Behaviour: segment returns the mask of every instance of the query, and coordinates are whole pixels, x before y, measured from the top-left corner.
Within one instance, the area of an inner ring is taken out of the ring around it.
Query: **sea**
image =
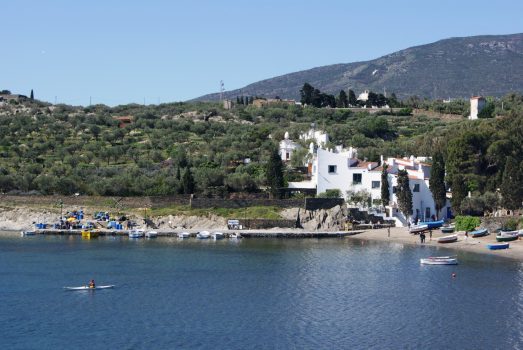
[[[154,240],[105,237],[88,240],[75,236],[40,236],[26,237],[3,233],[0,238],[0,349],[521,349],[523,344],[523,266],[520,262],[487,255],[458,252],[459,266],[420,266],[420,258],[437,255],[451,255],[457,252],[440,248],[355,240],[348,238],[308,239],[271,239],[265,238],[217,241],[192,239],[158,238]],[[67,291],[63,287],[84,285],[93,278],[98,285],[115,284],[115,289],[89,291]]]

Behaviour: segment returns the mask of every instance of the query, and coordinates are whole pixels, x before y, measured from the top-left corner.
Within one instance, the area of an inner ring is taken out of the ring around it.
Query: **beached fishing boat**
[[[523,229],[519,229],[521,230],[518,230],[518,233],[519,237],[523,237]]]
[[[158,237],[158,232],[156,231],[148,231],[145,233],[145,237],[148,238],[154,238]]]
[[[509,243],[498,243],[496,244],[489,244],[488,243],[487,248],[491,250],[495,250],[508,249],[509,247]]]
[[[430,265],[457,265],[458,261],[457,257],[453,256],[441,256],[439,257],[431,257],[419,259],[421,264]]]
[[[183,231],[185,232],[179,232],[177,235],[177,237],[182,239],[189,238],[190,238],[190,234],[191,233],[187,232]]]
[[[415,225],[410,227],[409,232],[412,234],[419,233],[428,230],[428,225],[424,224],[422,225]]]
[[[515,235],[518,235],[519,237],[519,231],[517,230],[509,231],[505,231],[501,230],[498,235],[506,237],[511,237]]]
[[[469,236],[474,238],[481,237],[488,235],[489,233],[487,228],[483,228],[481,229],[477,229],[479,230],[472,231],[468,233]]]
[[[115,285],[104,285],[92,287],[88,286],[70,287],[64,287],[65,290],[72,291],[78,291],[93,290],[110,289],[115,287]]]
[[[452,234],[454,235],[450,235],[441,237],[440,236],[437,240],[438,243],[449,243],[456,242],[458,239],[457,234]]]
[[[437,221],[433,221],[419,222],[418,225],[427,225],[428,227],[428,229],[433,229],[438,228],[442,226],[443,226],[444,222],[443,220],[439,220]]]
[[[199,239],[209,239],[210,237],[210,233],[207,231],[201,231],[197,233],[196,237]]]
[[[505,242],[514,241],[518,239],[519,239],[519,235],[517,233],[515,234],[506,234],[508,233],[502,234],[501,233],[496,236],[496,241],[501,242]]]
[[[21,236],[32,236],[36,234],[36,231],[21,231]]]
[[[232,234],[231,232],[228,236],[229,239],[238,239],[242,238],[241,234],[234,232]]]
[[[211,238],[215,240],[219,240],[224,238],[224,234],[221,232],[216,231],[211,234]]]
[[[447,226],[442,226],[440,229],[442,233],[453,233],[455,231],[455,227],[454,225],[451,225]]]
[[[129,239],[130,238],[141,238],[145,236],[144,230],[138,229],[134,230],[132,230],[128,232]]]

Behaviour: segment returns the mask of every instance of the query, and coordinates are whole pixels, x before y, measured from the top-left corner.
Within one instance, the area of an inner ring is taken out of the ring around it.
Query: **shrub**
[[[468,231],[466,232],[472,231],[482,223],[478,217],[466,216],[457,216],[455,219],[456,230],[459,231]]]

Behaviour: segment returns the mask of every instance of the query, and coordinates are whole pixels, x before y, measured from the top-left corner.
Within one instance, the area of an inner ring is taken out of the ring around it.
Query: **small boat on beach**
[[[523,229],[519,229],[521,230],[518,230],[518,233],[519,237],[523,237]]]
[[[157,238],[158,236],[158,232],[156,231],[149,231],[145,233],[145,237],[148,238]]]
[[[228,236],[229,239],[238,239],[242,238],[241,234],[236,232],[232,232],[234,233],[230,233]]]
[[[216,231],[211,234],[211,238],[215,240],[219,240],[224,238],[224,234],[221,232]]]
[[[429,229],[427,224],[420,225],[422,224],[418,225],[414,225],[410,227],[409,232],[409,233],[413,234],[420,233]]]
[[[452,234],[454,235],[450,235],[441,237],[440,236],[437,240],[438,243],[449,243],[456,242],[458,239],[457,234]]]
[[[78,291],[93,290],[110,289],[115,287],[115,285],[104,285],[92,287],[91,287],[87,285],[86,286],[72,287],[64,287],[65,290],[72,291]]]
[[[501,233],[496,236],[496,241],[501,242],[505,242],[514,241],[519,239],[519,235],[517,233],[513,234],[499,232]]]
[[[458,263],[457,257],[453,256],[441,256],[437,257],[432,257],[424,258],[420,259],[420,263],[426,265],[457,265]]]
[[[435,229],[440,227],[443,226],[444,222],[443,220],[439,220],[437,221],[433,221],[419,222],[418,225],[427,225],[428,229]]]
[[[128,234],[129,238],[141,238],[145,236],[144,230],[138,229],[134,230],[130,230]]]
[[[511,237],[515,235],[518,235],[519,237],[519,231],[517,230],[509,231],[505,231],[501,230],[500,232],[499,230],[499,235],[506,237]]]
[[[177,235],[177,237],[182,239],[189,238],[190,238],[190,234],[191,233],[187,232],[183,231],[185,232],[179,232]]]
[[[196,237],[199,239],[208,239],[210,238],[210,234],[209,231],[201,231],[197,233]]]
[[[508,249],[509,247],[509,243],[499,243],[495,244],[487,244],[487,248],[491,250],[495,250]]]
[[[469,236],[474,238],[481,237],[488,235],[489,233],[487,228],[483,228],[481,229],[477,229],[479,230],[472,231],[468,233]]]
[[[451,225],[447,226],[442,226],[440,229],[442,233],[453,233],[455,231],[455,227],[454,225]]]
[[[36,231],[21,231],[21,235],[22,237],[25,236],[32,236],[36,234]]]

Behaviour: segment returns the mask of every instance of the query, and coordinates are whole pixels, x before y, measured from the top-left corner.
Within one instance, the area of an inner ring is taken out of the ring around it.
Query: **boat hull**
[[[437,241],[439,243],[449,243],[456,242],[458,239],[457,235],[452,235],[450,236],[446,236],[438,238]]]
[[[441,232],[444,233],[453,233],[455,231],[455,227],[453,226],[449,227],[441,227]]]
[[[410,227],[409,231],[411,234],[420,233],[429,229],[428,226],[429,225],[415,225]]]
[[[455,265],[459,264],[457,258],[445,257],[431,257],[427,258],[424,258],[420,259],[420,263],[426,265]]]
[[[469,232],[468,234],[470,237],[474,237],[474,238],[478,237],[482,237],[488,235],[488,231],[485,227],[485,229],[482,229]]]
[[[441,220],[437,221],[421,222],[420,221],[419,225],[427,225],[428,227],[428,229],[433,229],[438,228],[442,226],[443,226],[444,222],[443,220]]]
[[[508,249],[509,247],[509,243],[501,243],[499,244],[489,244],[488,243],[487,248],[491,250],[495,250]]]
[[[105,285],[101,286],[97,286],[93,288],[92,288],[88,286],[70,287],[64,287],[65,290],[72,291],[81,291],[90,290],[94,291],[95,290],[110,289],[115,287],[115,285]]]
[[[498,236],[500,235],[496,236],[496,241],[501,242],[507,242],[514,241],[518,239],[519,239],[519,237],[518,235],[508,236]]]

